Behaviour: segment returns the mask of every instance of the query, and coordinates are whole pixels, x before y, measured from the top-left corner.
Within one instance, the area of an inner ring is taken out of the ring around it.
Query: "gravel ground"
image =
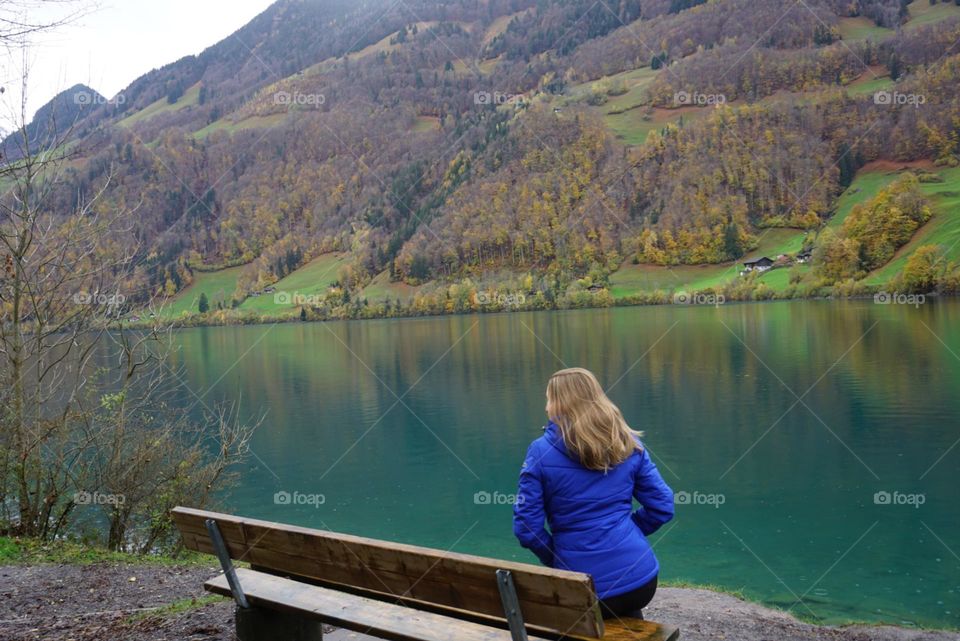
[[[742,640],[759,641],[960,641],[960,634],[949,632],[933,632],[887,626],[854,626],[839,628],[813,625],[801,622],[786,613],[741,600],[726,594],[704,590],[673,588],[660,588],[650,606],[644,610],[645,618],[678,625],[681,631],[681,639],[688,641]]]
[[[4,641],[90,641],[108,639],[131,641],[236,641],[232,631],[232,602],[225,600],[210,601],[202,587],[203,581],[219,572],[215,566],[173,567],[113,564],[72,565],[0,566],[0,638]],[[960,641],[960,633],[932,632],[890,627],[821,627],[803,623],[784,613],[711,591],[662,587],[646,613],[650,619],[679,625],[683,641],[749,640],[754,641]],[[327,637],[330,641],[365,640],[371,637],[333,629]],[[204,600],[172,610],[156,610],[174,603],[184,606],[191,598]]]

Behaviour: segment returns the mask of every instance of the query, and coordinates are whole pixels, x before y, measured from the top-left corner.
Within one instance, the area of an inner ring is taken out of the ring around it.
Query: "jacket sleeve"
[[[633,496],[640,504],[640,508],[635,511],[632,516],[633,520],[644,535],[652,534],[674,517],[674,496],[673,492],[663,479],[645,447],[641,453],[641,459],[634,476],[634,487]]]
[[[542,475],[542,467],[540,463],[540,455],[535,445],[530,445],[520,473],[519,487],[514,508],[514,517],[513,521],[514,533],[522,546],[532,551],[545,566],[552,567],[554,562],[553,542],[551,534],[546,530]]]

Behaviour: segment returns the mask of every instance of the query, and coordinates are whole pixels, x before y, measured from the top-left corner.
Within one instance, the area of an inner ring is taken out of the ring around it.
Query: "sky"
[[[27,55],[26,66],[28,70],[27,115],[31,120],[36,110],[61,91],[79,83],[87,84],[108,98],[113,97],[138,77],[151,70],[190,54],[196,54],[233,33],[270,5],[274,0],[97,0],[92,11],[70,24],[37,38]],[[18,111],[20,98],[19,86],[25,64],[21,51],[0,52],[5,58],[0,63],[0,77],[4,90],[0,97],[5,107],[0,110],[0,127],[10,129],[11,113]],[[62,7],[34,9],[29,18],[61,17],[67,11]]]

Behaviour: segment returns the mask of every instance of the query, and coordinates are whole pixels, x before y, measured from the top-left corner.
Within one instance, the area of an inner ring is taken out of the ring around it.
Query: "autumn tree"
[[[860,247],[857,241],[837,233],[831,228],[826,228],[821,233],[814,248],[813,257],[816,273],[831,283],[861,276],[860,265]]]
[[[860,268],[866,273],[888,262],[899,248],[908,242],[918,228],[929,220],[932,215],[927,199],[919,189],[919,181],[914,174],[908,172],[880,191],[876,197],[867,202],[855,206],[845,221],[841,232],[843,236],[856,242],[859,248]]]
[[[943,272],[943,258],[941,248],[934,245],[923,245],[916,250],[907,261],[902,276],[904,286],[909,292],[920,293],[926,293],[932,291],[938,283]]]

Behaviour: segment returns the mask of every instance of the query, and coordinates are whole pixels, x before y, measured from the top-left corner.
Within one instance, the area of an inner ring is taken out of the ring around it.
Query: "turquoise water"
[[[914,307],[856,302],[803,302],[694,307],[673,306],[372,321],[190,329],[178,333],[178,361],[203,404],[240,398],[245,414],[267,413],[237,487],[226,499],[230,509],[245,515],[476,554],[537,562],[512,539],[510,498],[527,445],[541,433],[546,378],[562,366],[585,366],[595,371],[634,428],[646,431],[646,442],[668,483],[688,502],[678,505],[676,518],[653,537],[663,580],[715,584],[806,617],[832,623],[855,620],[960,628],[960,491],[960,301],[946,301]]]

